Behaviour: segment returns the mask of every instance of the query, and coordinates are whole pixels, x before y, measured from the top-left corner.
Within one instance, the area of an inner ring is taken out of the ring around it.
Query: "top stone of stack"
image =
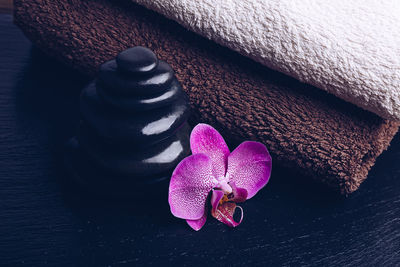
[[[146,74],[152,71],[156,68],[158,64],[158,60],[155,54],[149,49],[141,46],[130,48],[119,53],[116,58],[116,62],[120,71],[125,73],[138,74]]]

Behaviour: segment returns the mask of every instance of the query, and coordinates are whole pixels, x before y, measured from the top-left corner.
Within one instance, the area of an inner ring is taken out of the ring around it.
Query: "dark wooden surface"
[[[248,264],[282,266],[290,265],[321,266],[391,266],[400,265],[400,138],[395,137],[389,150],[381,156],[366,181],[357,192],[346,198],[333,193],[290,170],[274,167],[270,184],[254,198],[243,205],[245,214],[243,223],[237,229],[231,229],[211,218],[200,232],[194,232],[181,220],[174,218],[169,212],[166,195],[156,199],[144,199],[140,201],[120,201],[101,198],[87,194],[70,183],[62,162],[62,150],[64,142],[74,133],[78,116],[77,107],[79,91],[88,79],[47,58],[37,51],[14,25],[10,15],[0,15],[0,266],[64,266],[177,265],[243,265]]]

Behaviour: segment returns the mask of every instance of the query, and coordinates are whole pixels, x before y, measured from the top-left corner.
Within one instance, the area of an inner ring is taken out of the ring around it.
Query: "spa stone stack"
[[[132,195],[143,193],[150,193],[161,186],[167,194],[167,185],[172,172],[176,165],[190,153],[189,142],[190,129],[187,124],[189,109],[188,100],[173,72],[172,68],[165,62],[157,59],[156,55],[149,49],[142,47],[134,47],[121,52],[116,59],[104,63],[100,68],[98,78],[83,90],[80,101],[81,121],[78,135],[69,142],[67,162],[72,167],[75,178],[87,187],[113,195]]]

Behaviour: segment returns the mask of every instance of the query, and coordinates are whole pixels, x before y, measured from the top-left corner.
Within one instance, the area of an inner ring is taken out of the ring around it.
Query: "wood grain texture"
[[[155,199],[150,199],[143,203],[102,199],[86,194],[68,182],[64,167],[61,163],[63,143],[74,133],[78,116],[77,107],[79,91],[88,80],[75,72],[47,58],[31,46],[11,21],[11,16],[1,14],[0,65],[0,266],[138,266],[142,265],[167,266],[218,266],[242,265],[299,266],[398,266],[400,261],[400,137],[394,139],[390,149],[379,158],[368,179],[360,189],[347,198],[329,192],[294,172],[274,166],[270,184],[255,197],[243,205],[245,216],[242,225],[235,229],[230,229],[211,218],[200,232],[194,232],[181,220],[175,218],[170,214],[165,196]]]

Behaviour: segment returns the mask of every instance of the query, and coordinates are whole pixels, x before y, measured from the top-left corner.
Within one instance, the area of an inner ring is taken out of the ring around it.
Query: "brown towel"
[[[158,56],[172,65],[178,78],[189,95],[194,112],[193,120],[211,124],[235,142],[240,140],[249,139],[261,141],[267,145],[275,160],[286,166],[292,167],[345,194],[355,191],[366,177],[375,160],[387,147],[398,129],[399,123],[387,121],[314,88],[309,87],[283,75],[272,71],[229,50],[187,31],[177,24],[157,14],[131,3],[100,0],[92,1],[66,0],[49,0],[45,1],[15,0],[15,21],[32,41],[47,54],[56,58],[68,65],[90,75],[94,75],[99,64],[114,57],[121,50],[138,45],[147,46],[154,50]]]

